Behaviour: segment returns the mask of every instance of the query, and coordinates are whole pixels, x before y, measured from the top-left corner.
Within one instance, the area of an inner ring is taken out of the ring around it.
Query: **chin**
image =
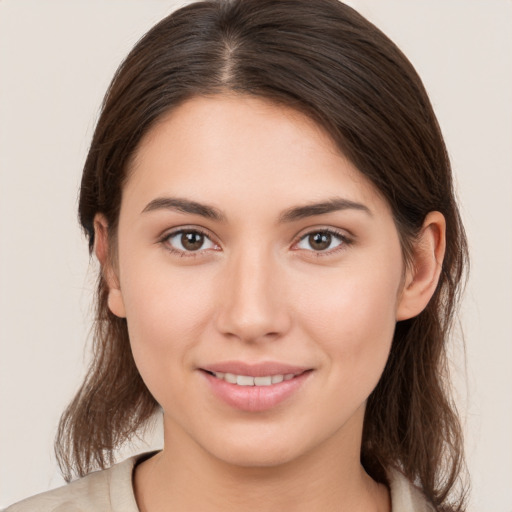
[[[293,461],[297,458],[298,454],[293,450],[280,447],[275,449],[267,447],[264,449],[258,446],[246,446],[238,447],[239,446],[228,449],[220,450],[217,452],[210,452],[214,457],[229,465],[241,468],[269,468],[282,466]]]
[[[238,435],[231,435],[217,439],[210,439],[203,444],[202,448],[216,459],[230,465],[244,468],[267,468],[279,466],[286,464],[301,456],[301,454],[311,448],[292,436],[285,435],[281,432],[269,432],[265,435],[259,435],[246,432]]]

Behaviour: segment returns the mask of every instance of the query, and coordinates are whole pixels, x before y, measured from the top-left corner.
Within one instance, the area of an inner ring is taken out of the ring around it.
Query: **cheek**
[[[192,366],[192,357],[195,347],[200,341],[209,321],[212,304],[211,288],[206,279],[193,279],[178,270],[171,272],[156,265],[144,269],[131,269],[127,266],[124,276],[125,285],[122,290],[126,313],[130,341],[135,362],[143,379],[156,400],[165,408],[166,398],[170,390],[180,393],[181,372]]]
[[[204,290],[191,290],[191,283],[184,283],[179,279],[168,278],[152,280],[150,275],[141,274],[130,279],[130,288],[123,289],[123,294],[128,321],[135,334],[143,337],[144,342],[157,345],[162,344],[166,346],[170,345],[170,337],[176,338],[172,341],[178,341],[183,337],[187,338],[200,323],[207,301]]]
[[[371,380],[375,385],[387,361],[395,327],[396,303],[397,292],[400,281],[401,271],[394,266],[385,269],[366,266],[362,264],[345,268],[317,283],[314,292],[302,295],[301,312],[298,316],[302,319],[304,330],[308,332],[308,337],[316,341],[328,358],[330,366],[338,368],[341,364],[344,369],[336,374],[348,382]]]

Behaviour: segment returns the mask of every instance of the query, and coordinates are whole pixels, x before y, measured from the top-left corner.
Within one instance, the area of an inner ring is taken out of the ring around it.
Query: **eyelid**
[[[208,230],[202,227],[193,225],[186,225],[173,228],[167,230],[157,239],[157,243],[162,244],[167,251],[183,257],[193,257],[198,256],[213,250],[217,251],[221,249],[220,245],[215,236]],[[308,228],[295,237],[291,249],[297,251],[303,251],[314,255],[315,257],[331,255],[345,249],[354,242],[353,236],[345,230],[328,226],[314,226]],[[174,236],[187,232],[195,232],[201,234],[217,247],[213,248],[201,249],[194,251],[189,251],[177,249],[169,244],[168,240]],[[327,233],[339,239],[341,243],[332,249],[320,251],[298,248],[297,245],[307,237],[316,233]]]
[[[316,257],[332,255],[333,254],[343,250],[353,243],[353,236],[348,234],[345,230],[339,230],[341,229],[325,226],[319,226],[317,227],[311,227],[299,234],[295,239],[292,245],[292,250],[303,251],[311,254]],[[324,251],[318,251],[299,248],[296,247],[299,243],[307,237],[316,233],[327,233],[341,240],[341,243],[332,249],[322,250]]]
[[[169,252],[184,257],[195,257],[203,254],[208,251],[220,249],[220,245],[209,231],[201,227],[191,225],[193,226],[180,226],[165,231],[162,235],[158,237],[157,243],[161,244]],[[169,239],[183,233],[198,233],[207,238],[210,242],[216,246],[216,248],[200,249],[192,251],[181,250],[172,246],[168,243]]]

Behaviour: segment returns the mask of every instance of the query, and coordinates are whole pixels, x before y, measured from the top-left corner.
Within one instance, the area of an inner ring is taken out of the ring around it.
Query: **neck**
[[[178,431],[165,428],[165,449],[137,467],[134,480],[136,497],[141,512],[147,512],[199,510],[206,512],[226,512],[257,509],[261,512],[274,512],[278,510],[301,512],[320,510],[327,512],[344,510],[357,511],[387,512],[390,508],[388,491],[385,487],[376,483],[366,473],[359,462],[360,440],[345,432],[342,440],[335,434],[331,440],[291,461],[275,465],[260,467],[246,467],[228,463],[213,456]]]

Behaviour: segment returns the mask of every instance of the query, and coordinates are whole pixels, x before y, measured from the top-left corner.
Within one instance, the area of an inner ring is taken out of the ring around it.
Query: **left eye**
[[[201,250],[212,249],[216,247],[216,244],[205,234],[199,231],[193,230],[180,230],[180,231],[172,233],[164,240],[173,249],[182,252],[193,252]]]
[[[300,249],[312,250],[318,252],[325,252],[341,245],[345,242],[345,238],[342,235],[328,231],[316,231],[308,234],[301,238],[296,247]]]

